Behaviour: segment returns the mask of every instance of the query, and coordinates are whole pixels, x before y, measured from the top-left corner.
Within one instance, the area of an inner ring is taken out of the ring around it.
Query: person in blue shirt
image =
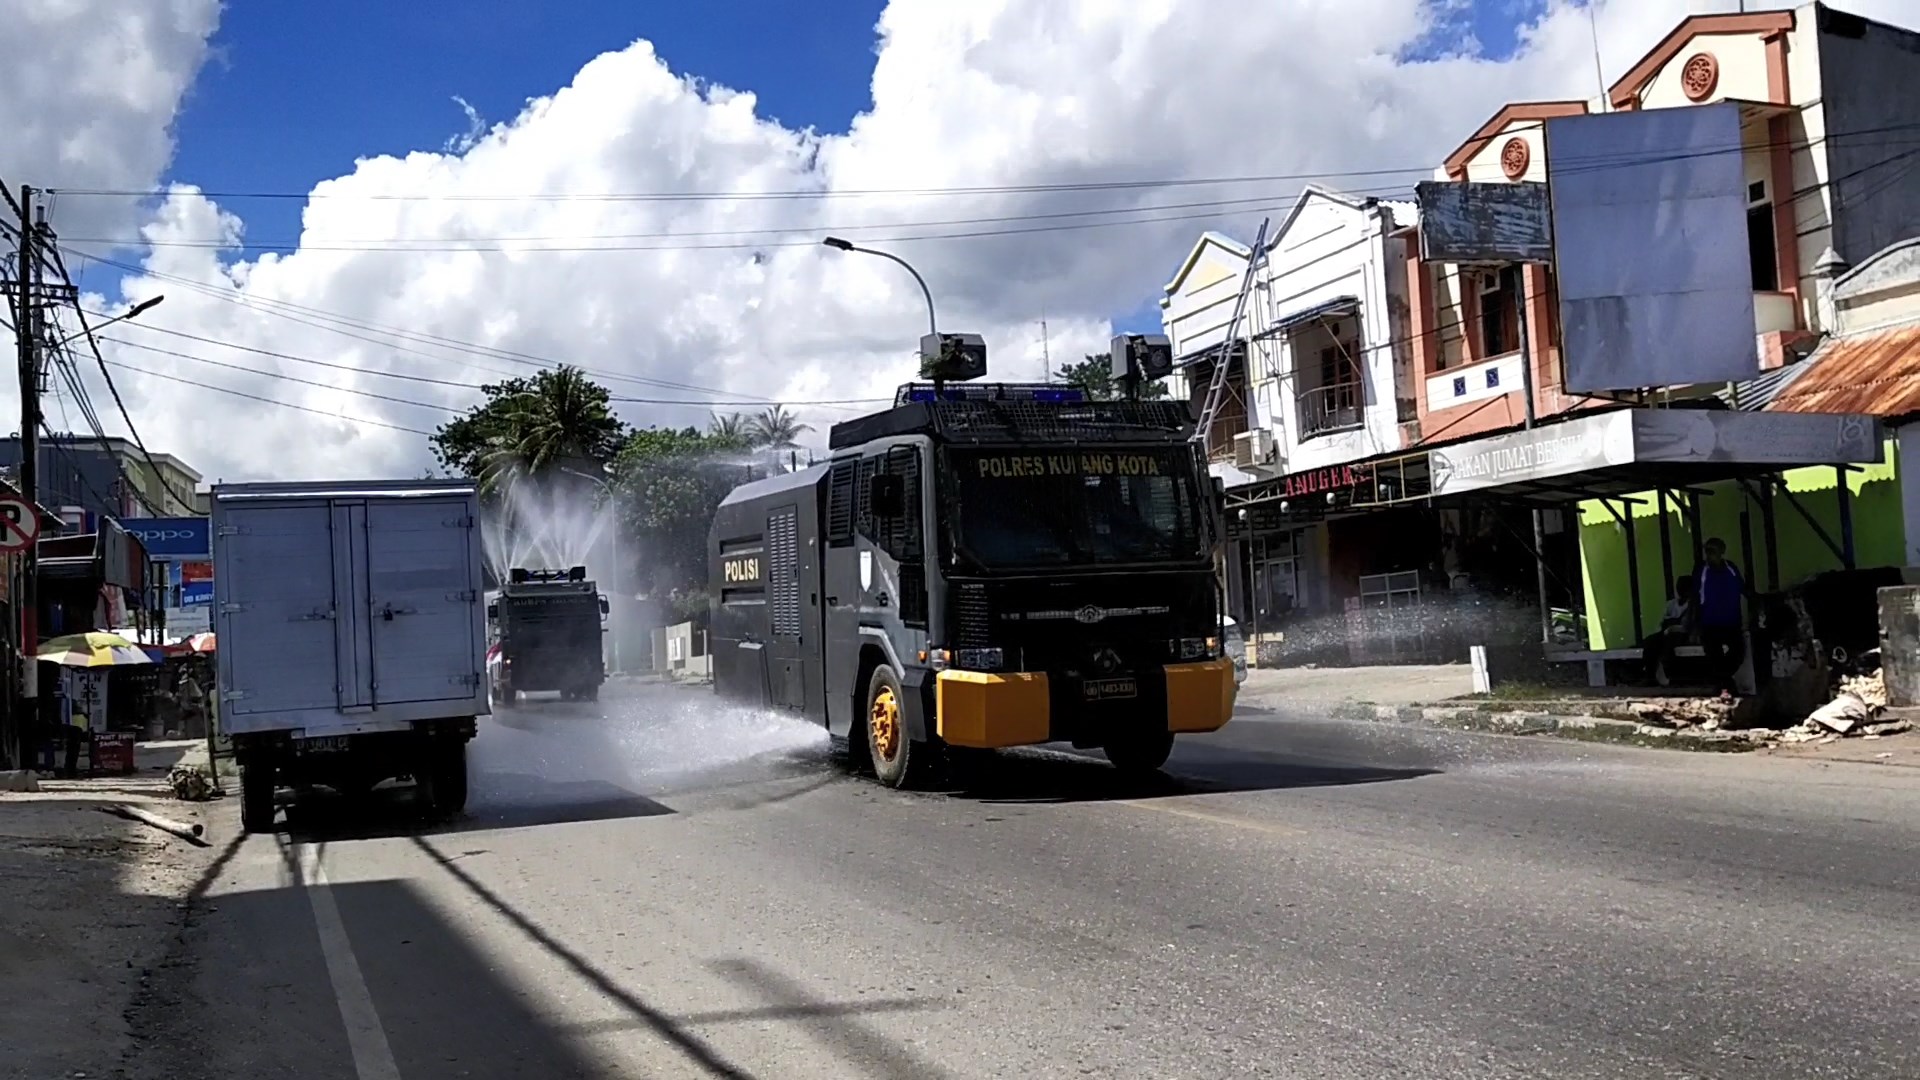
[[[1704,563],[1695,570],[1697,625],[1701,643],[1723,699],[1731,698],[1737,688],[1734,678],[1744,659],[1744,634],[1743,601],[1746,584],[1737,565],[1726,558],[1726,545],[1720,538],[1709,538],[1703,546]]]

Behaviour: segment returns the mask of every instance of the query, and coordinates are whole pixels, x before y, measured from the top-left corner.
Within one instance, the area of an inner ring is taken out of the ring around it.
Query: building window
[[[1774,207],[1768,196],[1764,180],[1750,183],[1748,191],[1749,205],[1747,219],[1750,259],[1753,290],[1763,292],[1777,291],[1779,287],[1778,262]]]
[[[1517,351],[1519,347],[1519,322],[1523,283],[1521,266],[1513,265],[1479,274],[1479,308],[1478,327],[1482,360]]]

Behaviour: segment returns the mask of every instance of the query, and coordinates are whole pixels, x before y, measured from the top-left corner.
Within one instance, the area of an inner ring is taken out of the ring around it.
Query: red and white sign
[[[24,500],[16,497],[0,497],[0,553],[18,553],[28,550],[37,538],[40,523],[38,515],[32,506]]]

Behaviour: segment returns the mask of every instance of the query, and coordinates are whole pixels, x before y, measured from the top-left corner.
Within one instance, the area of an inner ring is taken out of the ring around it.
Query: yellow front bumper
[[[1049,681],[1045,673],[1019,673],[995,674],[969,671],[945,670],[936,675],[936,728],[941,739],[949,745],[973,748],[1004,748],[1045,743],[1050,737]]]
[[[1237,694],[1235,670],[1231,658],[1165,666],[1168,731],[1179,733],[1199,733],[1215,731],[1224,726],[1232,715]]]
[[[1052,738],[1050,686],[1046,673],[988,673],[946,669],[936,675],[935,720],[937,734],[949,745],[973,748],[1003,748],[1043,744]],[[1237,691],[1234,668],[1230,658],[1165,666],[1167,730],[1176,733],[1214,732],[1226,724],[1233,712]]]

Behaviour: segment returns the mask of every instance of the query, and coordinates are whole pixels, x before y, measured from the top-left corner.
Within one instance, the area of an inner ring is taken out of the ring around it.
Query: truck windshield
[[[1137,448],[949,449],[947,453],[953,543],[966,559],[987,567],[1071,566],[1195,560],[1204,557],[1201,491],[1192,450],[1182,446]]]

